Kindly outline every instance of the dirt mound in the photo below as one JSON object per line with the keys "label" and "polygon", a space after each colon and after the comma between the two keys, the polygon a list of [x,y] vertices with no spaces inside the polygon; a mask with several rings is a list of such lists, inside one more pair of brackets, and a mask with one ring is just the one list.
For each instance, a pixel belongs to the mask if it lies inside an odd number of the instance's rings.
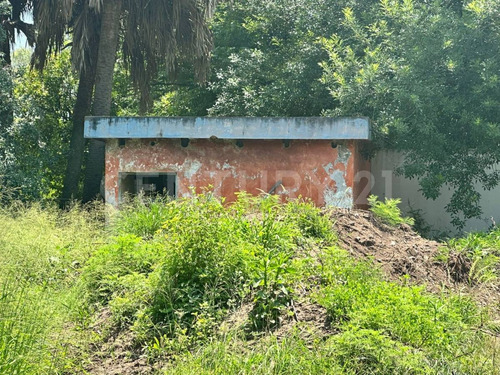
{"label": "dirt mound", "polygon": [[339,238],[340,246],[349,251],[354,257],[371,257],[392,280],[400,280],[403,276],[408,275],[411,283],[426,284],[430,290],[439,290],[443,286],[451,287],[455,281],[450,276],[448,265],[435,259],[440,249],[443,245],[438,242],[424,239],[414,232],[410,226],[403,224],[395,228],[385,225],[376,219],[371,212],[359,210],[334,210],[331,215]]}

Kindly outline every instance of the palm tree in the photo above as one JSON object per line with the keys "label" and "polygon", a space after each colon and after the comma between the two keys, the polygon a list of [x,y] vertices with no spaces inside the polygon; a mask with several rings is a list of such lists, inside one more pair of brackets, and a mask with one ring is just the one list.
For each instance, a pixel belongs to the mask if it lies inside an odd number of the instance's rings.
{"label": "palm tree", "polygon": [[[11,66],[11,44],[15,42],[17,34],[21,32],[24,34],[29,45],[33,45],[35,38],[34,28],[32,24],[28,24],[21,19],[22,14],[30,10],[30,4],[28,0],[0,0],[0,69]],[[0,109],[0,122],[7,124],[11,124],[14,119],[13,107],[9,104]],[[3,87],[2,89],[7,89],[8,92],[3,94],[8,97],[12,98],[12,88],[9,84],[7,88]]]}
{"label": "palm tree", "polygon": [[[149,102],[149,89],[151,81],[156,75],[160,61],[165,61],[168,71],[174,71],[178,57],[191,58],[194,62],[198,79],[205,79],[212,42],[211,35],[206,20],[213,15],[216,0],[111,0],[101,3],[95,0],[102,8],[101,34],[97,67],[97,76],[94,97],[93,116],[110,116],[112,80],[117,51],[120,18],[123,22],[123,56],[130,70],[132,78],[141,95],[142,108],[147,109]],[[104,169],[104,145],[102,141],[90,140],[89,157],[86,169],[83,198],[84,203],[98,196],[100,184]]]}
{"label": "palm tree", "polygon": [[57,53],[68,44],[67,35],[68,30],[72,35],[71,51],[73,67],[79,72],[79,82],[76,101],[74,106],[72,119],[73,123],[67,164],[60,204],[62,208],[72,199],[77,197],[85,146],[84,132],[84,119],[90,112],[94,88],[98,46],[101,15],[92,8],[87,0],[66,1],[54,0],[32,0],[33,14],[37,32],[36,45],[32,60],[32,65],[39,70],[43,70],[48,56],[52,53]]}
{"label": "palm tree", "polygon": [[8,3],[11,11],[6,12],[4,11],[0,12],[0,26],[6,35],[5,39],[0,42],[0,50],[3,54],[4,60],[6,65],[11,65],[11,43],[15,42],[17,33],[22,32],[26,37],[28,44],[32,46],[35,40],[35,32],[32,24],[28,24],[21,19],[21,16],[26,12],[30,10],[32,5],[29,0],[13,0],[3,1],[0,1],[0,11]]}
{"label": "palm tree", "polygon": [[[160,66],[163,62],[169,72],[173,72],[179,60],[190,59],[194,64],[196,77],[202,81],[206,75],[212,43],[211,33],[206,21],[213,15],[216,0],[39,0],[32,0],[35,11],[35,24],[39,33],[35,53],[35,63],[42,67],[47,53],[60,49],[64,42],[64,31],[68,27],[73,31],[73,62],[80,72],[80,81],[84,71],[88,82],[82,89],[94,89],[92,114],[96,116],[110,116],[113,75],[118,47],[121,42],[123,56],[134,83],[141,95],[141,108],[146,112],[150,104],[149,89],[152,80],[156,75]],[[89,147],[89,158],[87,163],[83,198],[84,202],[94,199],[98,194],[104,167],[104,143],[91,139]],[[80,117],[73,116],[80,122],[73,130],[75,142],[79,146],[72,145],[71,159],[66,177],[63,199],[76,196],[77,178],[80,173],[81,157],[83,150],[83,126]],[[88,95],[82,95],[81,108],[87,103]],[[97,51],[97,55],[92,58],[92,51]],[[95,76],[95,87],[92,83]],[[87,114],[90,108],[87,104]]]}

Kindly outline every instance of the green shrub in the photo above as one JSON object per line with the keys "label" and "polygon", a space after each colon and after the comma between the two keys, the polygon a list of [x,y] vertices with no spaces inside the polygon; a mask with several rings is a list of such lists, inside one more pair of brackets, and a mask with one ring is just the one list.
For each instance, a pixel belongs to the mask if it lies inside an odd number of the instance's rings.
{"label": "green shrub", "polygon": [[290,308],[290,303],[293,298],[293,291],[290,284],[290,275],[295,271],[292,265],[292,259],[295,254],[297,240],[301,234],[298,222],[299,215],[294,216],[288,215],[291,204],[285,206],[279,202],[279,196],[266,196],[259,198],[240,197],[240,201],[248,200],[255,205],[256,215],[244,218],[243,221],[249,229],[246,233],[247,241],[255,243],[255,251],[245,258],[250,270],[250,282],[254,307],[250,315],[253,328],[258,330],[269,329],[278,325],[280,316]]}
{"label": "green shrub", "polygon": [[292,295],[287,275],[293,272],[291,261],[296,249],[297,238],[301,235],[297,222],[298,215],[292,219],[287,217],[288,207],[280,204],[275,196],[254,197],[242,192],[235,203],[228,207],[210,194],[199,195],[189,199],[169,203],[171,215],[165,222],[162,232],[165,238],[166,256],[155,274],[155,298],[151,305],[152,320],[165,325],[163,331],[174,332],[177,326],[190,329],[199,327],[202,322],[217,321],[249,291],[254,307],[251,314],[252,326],[258,329],[269,328],[279,323],[279,317],[289,305]]}
{"label": "green shrub", "polygon": [[287,210],[286,214],[287,220],[295,221],[302,235],[302,236],[312,238],[324,242],[324,244],[333,244],[336,239],[336,235],[334,231],[332,223],[327,216],[322,213],[322,211],[311,202],[307,201],[296,200],[288,203],[287,206]]}
{"label": "green shrub", "polygon": [[313,375],[334,374],[344,375],[365,374],[437,374],[438,372],[430,367],[424,353],[404,345],[379,332],[368,330],[349,330],[323,340],[315,337],[305,340],[296,331],[278,340],[275,336],[266,337],[250,345],[241,338],[231,336],[225,339],[215,341],[200,348],[192,354],[186,353],[166,368],[165,374],[249,374],[280,374],[284,375],[307,374]]}
{"label": "green shrub", "polygon": [[[307,237],[322,244],[333,240],[328,219],[309,203],[295,202],[283,205],[277,196],[256,197],[242,193],[234,204],[228,206],[207,192],[187,199],[165,202],[155,208],[163,217],[162,228],[144,232],[143,220],[157,220],[158,214],[152,219],[145,219],[149,214],[141,213],[144,207],[138,207],[139,216],[130,212],[121,213],[114,226],[120,231],[131,230],[135,235],[124,234],[114,239],[113,243],[100,248],[87,263],[82,275],[82,281],[90,303],[109,304],[115,320],[118,324],[131,326],[141,340],[147,340],[159,333],[167,335],[163,343],[184,332],[201,340],[207,337],[229,310],[238,304],[246,296],[252,300],[254,308],[250,316],[252,329],[268,329],[279,324],[281,314],[287,313],[293,294],[291,284],[295,270],[292,266],[300,238]],[[150,233],[140,238],[137,234]]]}
{"label": "green shrub", "polygon": [[113,286],[113,293],[109,301],[109,307],[112,314],[113,322],[120,328],[125,329],[134,324],[139,315],[148,305],[151,299],[152,289],[147,274],[134,272],[121,276],[115,276],[115,282]]}
{"label": "green shrub", "polygon": [[401,212],[398,206],[402,201],[399,199],[390,199],[386,198],[384,202],[379,201],[377,196],[372,195],[367,199],[370,205],[370,209],[374,215],[384,223],[391,226],[396,226],[401,224],[414,225],[414,219],[409,217],[402,217]]}
{"label": "green shrub", "polygon": [[244,242],[234,223],[238,218],[233,217],[218,199],[208,194],[169,203],[172,214],[163,226],[165,255],[154,276],[154,299],[151,306],[151,312],[154,321],[165,325],[164,330],[174,332],[178,323],[182,327],[190,327],[206,304],[214,310],[223,312],[238,298],[247,279],[247,272],[244,260],[245,253],[251,253],[253,245]]}

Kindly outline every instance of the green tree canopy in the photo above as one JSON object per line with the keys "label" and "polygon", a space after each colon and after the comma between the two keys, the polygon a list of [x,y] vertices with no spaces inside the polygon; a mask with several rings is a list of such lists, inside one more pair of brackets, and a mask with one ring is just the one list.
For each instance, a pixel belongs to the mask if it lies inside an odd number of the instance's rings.
{"label": "green tree canopy", "polygon": [[341,6],[322,0],[273,0],[269,1],[253,0],[245,0],[236,2],[228,2],[220,6],[213,26],[215,43],[213,77],[209,88],[216,94],[216,101],[209,111],[210,115],[283,116],[298,116],[319,115],[324,108],[331,108],[333,101],[319,81],[322,71],[318,64],[326,55],[317,41],[318,36],[330,35],[337,29],[335,19],[340,16]]}
{"label": "green tree canopy", "polygon": [[442,188],[448,186],[454,191],[447,208],[456,226],[463,226],[464,220],[481,215],[480,194],[476,188],[477,183],[486,189],[494,188],[500,181],[500,174],[495,167],[500,161],[500,29],[499,4],[497,0],[469,1],[458,13],[456,8],[444,6],[436,2],[425,3],[408,0],[382,0],[370,23],[363,23],[350,8],[345,8],[342,33],[323,40],[322,44],[328,52],[329,60],[323,64],[324,72],[322,80],[338,103],[337,108],[326,113],[332,115],[364,115],[372,118],[377,145],[402,151],[406,157],[400,171],[408,178],[418,178],[425,197],[433,199],[438,197]]}
{"label": "green tree canopy", "polygon": [[29,69],[29,51],[19,50],[14,54],[13,63],[13,105],[15,121],[6,126],[0,136],[0,148],[4,151],[2,167],[5,178],[4,186],[15,189],[16,197],[24,200],[39,199],[53,199],[57,197],[62,186],[71,125],[71,115],[76,93],[76,87],[77,81],[71,68],[68,51],[47,61],[46,68],[43,73]]}

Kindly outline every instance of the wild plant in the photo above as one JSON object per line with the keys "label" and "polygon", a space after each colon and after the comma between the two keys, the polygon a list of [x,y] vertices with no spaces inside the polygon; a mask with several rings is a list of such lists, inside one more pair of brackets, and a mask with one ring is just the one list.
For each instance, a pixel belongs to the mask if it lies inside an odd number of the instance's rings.
{"label": "wild plant", "polygon": [[397,226],[401,224],[414,225],[414,219],[410,217],[403,217],[400,210],[398,206],[401,202],[400,198],[394,199],[386,198],[384,202],[379,201],[377,196],[373,195],[368,197],[368,201],[370,205],[370,211],[379,219],[384,223],[391,226]]}

